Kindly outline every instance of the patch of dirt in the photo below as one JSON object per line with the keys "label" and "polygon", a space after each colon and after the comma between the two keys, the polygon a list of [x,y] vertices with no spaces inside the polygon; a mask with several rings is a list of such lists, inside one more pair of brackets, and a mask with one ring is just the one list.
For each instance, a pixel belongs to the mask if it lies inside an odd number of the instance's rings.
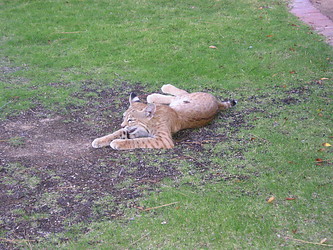
{"label": "patch of dirt", "polygon": [[[118,128],[122,118],[122,112],[126,110],[129,90],[138,93],[141,98],[145,99],[142,84],[131,85],[121,81],[116,89],[105,87],[105,84],[86,81],[83,85],[81,91],[72,97],[87,101],[85,105],[68,107],[66,112],[62,113],[51,112],[40,106],[0,122],[0,212],[0,230],[9,242],[0,242],[0,248],[13,247],[10,240],[37,240],[46,237],[50,234],[64,231],[66,227],[79,222],[86,222],[114,218],[122,215],[124,208],[135,206],[136,200],[144,192],[158,189],[158,184],[164,177],[178,179],[182,174],[178,168],[179,160],[185,160],[194,166],[195,171],[202,172],[207,170],[209,160],[205,157],[197,158],[191,155],[199,156],[207,154],[203,147],[205,143],[213,144],[222,141],[230,140],[226,133],[222,134],[215,131],[221,126],[213,122],[210,126],[194,130],[184,130],[175,136],[176,146],[173,150],[151,150],[115,151],[110,148],[94,149],[90,145],[93,139],[113,131]],[[245,113],[231,112],[220,113],[219,117],[227,130],[235,130],[246,125],[244,118]],[[221,174],[219,177],[226,180],[238,177]]]}
{"label": "patch of dirt", "polygon": [[[0,248],[15,248],[15,241],[24,240],[38,241],[53,233],[62,232],[75,223],[106,220],[122,216],[125,208],[137,206],[136,201],[146,192],[158,190],[159,182],[164,178],[171,178],[175,180],[182,177],[182,171],[178,167],[180,161],[186,161],[192,168],[188,174],[207,172],[202,178],[204,183],[210,180],[227,181],[237,179],[247,179],[251,177],[231,174],[225,172],[211,162],[210,156],[242,158],[247,145],[242,149],[230,147],[229,155],[225,152],[213,152],[214,145],[222,141],[227,145],[233,141],[246,140],[237,138],[237,131],[241,128],[252,128],[248,118],[251,113],[266,112],[260,108],[266,97],[275,105],[288,105],[298,103],[307,92],[298,91],[287,93],[285,98],[275,101],[268,96],[248,96],[243,102],[254,102],[253,106],[233,109],[227,112],[221,112],[209,126],[197,129],[182,131],[175,135],[176,147],[170,150],[149,150],[139,149],[131,151],[115,151],[110,148],[94,149],[90,145],[93,139],[113,131],[118,128],[122,118],[122,112],[127,109],[127,93],[132,91],[138,93],[141,98],[145,100],[144,87],[140,84],[131,85],[125,82],[118,82],[117,88],[111,88],[103,83],[88,81],[82,84],[82,90],[72,97],[87,101],[84,105],[67,107],[67,111],[61,113],[51,112],[40,106],[0,122],[0,228],[0,232],[7,241],[0,241]],[[204,147],[207,143],[212,147]],[[257,172],[250,175],[258,176]],[[214,167],[216,171],[210,172]]]}

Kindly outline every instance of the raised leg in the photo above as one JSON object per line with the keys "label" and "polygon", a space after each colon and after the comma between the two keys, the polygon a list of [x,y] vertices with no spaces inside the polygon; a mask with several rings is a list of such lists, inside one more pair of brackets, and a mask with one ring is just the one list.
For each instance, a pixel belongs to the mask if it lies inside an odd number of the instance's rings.
{"label": "raised leg", "polygon": [[112,141],[116,139],[126,138],[127,132],[125,129],[121,129],[111,134],[95,139],[92,143],[92,147],[95,148],[99,148],[107,146],[109,146]]}
{"label": "raised leg", "polygon": [[188,92],[184,90],[178,88],[170,84],[165,84],[167,85],[163,85],[161,89],[163,93],[174,95],[174,96],[178,96],[188,94]]}
{"label": "raised leg", "polygon": [[174,96],[170,96],[159,94],[152,94],[147,96],[147,101],[148,103],[165,104],[170,104],[175,98]]}

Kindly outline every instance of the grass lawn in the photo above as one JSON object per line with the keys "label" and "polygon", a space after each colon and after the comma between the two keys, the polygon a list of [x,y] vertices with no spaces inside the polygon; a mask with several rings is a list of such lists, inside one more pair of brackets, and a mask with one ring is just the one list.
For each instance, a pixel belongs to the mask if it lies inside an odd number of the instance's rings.
{"label": "grass lawn", "polygon": [[[79,249],[166,248],[212,249],[231,248],[317,248],[321,245],[333,245],[333,201],[332,194],[333,138],[332,125],[333,103],[333,49],[324,43],[323,39],[289,13],[286,0],[241,0],[173,1],[55,0],[39,1],[1,0],[0,97],[0,121],[5,125],[13,117],[23,117],[26,111],[41,109],[63,116],[79,110],[86,125],[99,133],[105,130],[106,118],[113,117],[121,118],[127,94],[139,87],[146,94],[157,91],[166,82],[191,91],[208,91],[220,98],[238,99],[238,105],[232,110],[222,114],[208,127],[194,130],[193,135],[214,132],[204,143],[186,138],[191,136],[191,131],[185,133],[185,143],[177,143],[174,150],[139,150],[128,152],[113,152],[92,164],[101,168],[121,163],[127,172],[140,169],[172,167],[180,174],[139,186],[141,196],[115,203],[122,211],[120,216],[101,216],[98,220],[78,223],[63,222],[61,232],[38,237],[27,234],[18,238],[9,233],[11,222],[0,216],[0,246],[47,248]],[[0,163],[0,187],[9,189],[1,194],[2,199],[16,194],[8,188],[23,183],[29,192],[35,192],[41,184],[38,174],[49,174],[59,181],[67,177],[57,173],[40,173],[31,166],[18,165],[14,160],[3,159]],[[25,220],[39,230],[40,216],[47,218],[46,214],[16,209],[9,205],[16,220]],[[26,145],[22,134],[11,138],[0,138],[0,146],[20,149]],[[91,203],[92,208],[100,205],[103,215],[105,205],[114,202],[113,192],[107,191]],[[99,109],[106,99],[98,98],[111,89],[120,89],[121,93],[107,98],[118,110]],[[124,180],[114,188],[123,189],[135,186],[135,177]],[[41,203],[55,211],[60,205],[46,198]],[[104,120],[93,120],[93,111],[100,112]],[[67,120],[65,124],[74,124],[74,120]],[[99,155],[101,151],[95,150],[92,154]]]}

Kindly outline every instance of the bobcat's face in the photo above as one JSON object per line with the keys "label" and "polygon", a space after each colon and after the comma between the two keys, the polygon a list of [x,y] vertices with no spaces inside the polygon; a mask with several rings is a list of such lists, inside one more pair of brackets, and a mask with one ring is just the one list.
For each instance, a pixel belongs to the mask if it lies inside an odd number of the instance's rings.
{"label": "bobcat's face", "polygon": [[143,137],[152,137],[149,127],[149,122],[153,116],[153,115],[157,107],[153,104],[149,104],[147,105],[140,102],[138,98],[131,95],[130,100],[130,106],[128,110],[123,114],[123,121],[121,125],[127,132],[127,139],[131,139]]}

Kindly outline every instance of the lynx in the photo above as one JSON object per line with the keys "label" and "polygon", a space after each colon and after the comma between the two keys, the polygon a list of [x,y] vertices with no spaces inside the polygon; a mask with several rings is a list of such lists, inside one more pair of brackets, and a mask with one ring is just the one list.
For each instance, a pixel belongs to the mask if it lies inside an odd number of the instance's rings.
{"label": "lynx", "polygon": [[172,85],[168,84],[161,88],[162,92],[170,95],[156,94],[147,95],[147,104],[141,102],[135,94],[131,94],[129,98],[129,107],[123,115],[123,121],[121,125],[121,129],[113,133],[100,138],[95,139],[92,143],[92,147],[98,148],[110,145],[113,149],[120,150],[126,150],[138,148],[152,148],[156,149],[160,148],[169,149],[174,147],[174,143],[171,136],[178,131],[189,128],[194,128],[204,126],[214,119],[219,110],[225,110],[237,104],[235,100],[220,102],[211,94],[201,92],[189,93]]}

